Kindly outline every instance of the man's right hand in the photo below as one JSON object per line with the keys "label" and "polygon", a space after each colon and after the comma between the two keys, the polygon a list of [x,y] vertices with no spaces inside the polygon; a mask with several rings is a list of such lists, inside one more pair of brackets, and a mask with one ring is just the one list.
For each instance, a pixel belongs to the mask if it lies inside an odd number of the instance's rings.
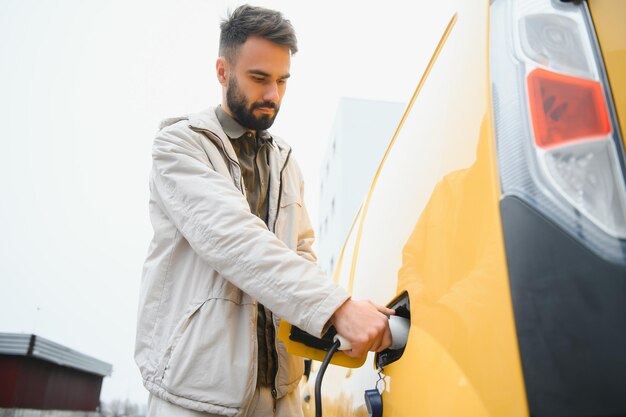
{"label": "man's right hand", "polygon": [[361,357],[369,351],[379,352],[389,347],[392,341],[387,316],[395,314],[395,311],[375,304],[370,301],[357,301],[349,299],[337,309],[330,319],[338,334],[348,340],[352,346],[351,350],[344,351],[345,354],[351,357]]}

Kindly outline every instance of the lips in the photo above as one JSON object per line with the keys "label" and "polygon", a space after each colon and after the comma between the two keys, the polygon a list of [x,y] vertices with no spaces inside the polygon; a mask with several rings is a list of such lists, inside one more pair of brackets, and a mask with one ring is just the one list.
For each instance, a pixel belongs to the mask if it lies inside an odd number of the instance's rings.
{"label": "lips", "polygon": [[262,113],[267,114],[273,114],[275,113],[275,109],[267,107],[258,107],[254,110],[257,110]]}

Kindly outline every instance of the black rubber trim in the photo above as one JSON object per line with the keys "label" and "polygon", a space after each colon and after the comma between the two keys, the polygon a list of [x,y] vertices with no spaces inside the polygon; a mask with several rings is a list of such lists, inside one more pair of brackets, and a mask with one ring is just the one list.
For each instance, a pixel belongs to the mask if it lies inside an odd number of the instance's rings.
{"label": "black rubber trim", "polygon": [[531,416],[609,416],[626,415],[626,266],[610,263],[600,258],[524,202],[515,197],[505,197],[500,204],[512,299],[520,353],[530,412]]}

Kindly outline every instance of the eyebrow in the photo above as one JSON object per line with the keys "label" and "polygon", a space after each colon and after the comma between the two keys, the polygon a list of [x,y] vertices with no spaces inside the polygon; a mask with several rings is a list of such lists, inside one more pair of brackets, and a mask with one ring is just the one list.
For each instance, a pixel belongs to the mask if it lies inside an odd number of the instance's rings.
{"label": "eyebrow", "polygon": [[[268,73],[264,71],[256,69],[252,69],[247,71],[249,74],[253,74],[266,77],[271,77],[271,74]],[[284,75],[279,77],[279,79],[287,79],[290,77],[290,73],[288,73]]]}

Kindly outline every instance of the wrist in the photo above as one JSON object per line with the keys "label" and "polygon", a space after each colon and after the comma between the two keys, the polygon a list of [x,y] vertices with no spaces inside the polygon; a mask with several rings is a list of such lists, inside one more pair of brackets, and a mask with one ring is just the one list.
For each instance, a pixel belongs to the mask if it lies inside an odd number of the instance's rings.
{"label": "wrist", "polygon": [[339,306],[331,316],[329,320],[329,323],[336,327],[336,323],[339,317],[342,315],[345,308],[349,301],[351,301],[351,298],[349,297]]}

